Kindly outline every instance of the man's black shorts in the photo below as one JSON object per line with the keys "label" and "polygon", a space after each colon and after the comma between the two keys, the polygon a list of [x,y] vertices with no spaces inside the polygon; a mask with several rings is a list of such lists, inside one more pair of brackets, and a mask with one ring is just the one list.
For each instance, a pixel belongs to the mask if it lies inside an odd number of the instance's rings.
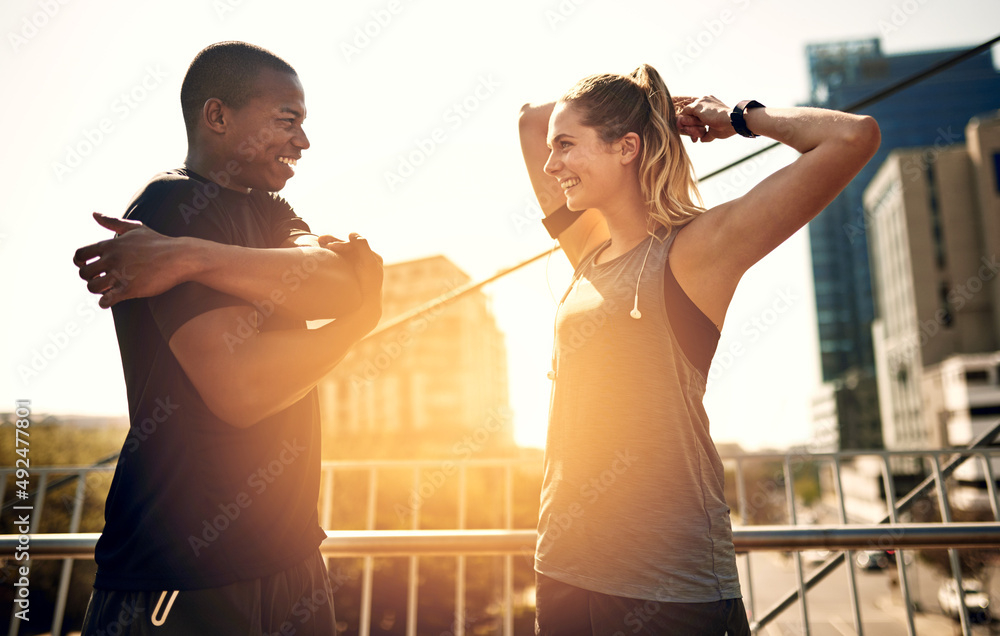
{"label": "man's black shorts", "polygon": [[223,636],[233,635],[262,636],[332,636],[336,633],[332,588],[323,558],[318,551],[299,565],[267,577],[237,582],[224,587],[196,590],[130,591],[94,590],[84,620],[82,636],[198,636],[202,635]]}

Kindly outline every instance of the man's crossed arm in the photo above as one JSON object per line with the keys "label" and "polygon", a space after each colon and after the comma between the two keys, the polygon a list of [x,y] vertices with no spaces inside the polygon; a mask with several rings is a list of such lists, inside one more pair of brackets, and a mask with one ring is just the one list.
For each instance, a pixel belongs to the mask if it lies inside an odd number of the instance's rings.
{"label": "man's crossed arm", "polygon": [[[183,282],[194,281],[252,303],[270,298],[276,290],[284,296],[283,308],[308,319],[335,318],[331,323],[317,329],[294,329],[256,332],[233,348],[226,338],[245,317],[245,307],[224,307],[200,314],[179,327],[168,342],[171,350],[213,414],[235,427],[248,427],[286,408],[306,395],[343,357],[352,346],[376,326],[381,316],[382,260],[359,235],[352,234],[347,242],[328,237],[299,237],[299,246],[275,249],[257,249],[226,245],[198,239],[166,237],[136,222],[94,214],[100,225],[119,233],[119,237],[80,248],[73,258],[90,291],[101,295],[101,306],[108,307],[122,300],[160,294]],[[288,271],[295,277],[293,286]]]}
{"label": "man's crossed arm", "polygon": [[95,212],[94,217],[102,226],[116,232],[120,236],[79,248],[73,259],[91,292],[101,295],[99,305],[106,308],[126,299],[156,296],[183,282],[196,282],[251,303],[272,302],[279,297],[281,308],[305,319],[327,319],[340,317],[358,309],[362,300],[353,265],[341,255],[328,248],[338,241],[331,236],[302,235],[279,249],[258,249],[229,245],[191,237],[171,237],[160,234],[137,221],[113,218]]}

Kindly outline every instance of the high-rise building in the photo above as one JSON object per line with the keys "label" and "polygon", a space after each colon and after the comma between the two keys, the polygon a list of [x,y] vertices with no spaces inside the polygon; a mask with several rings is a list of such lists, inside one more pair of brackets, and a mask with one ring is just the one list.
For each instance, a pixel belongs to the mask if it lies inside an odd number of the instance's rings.
{"label": "high-rise building", "polygon": [[[450,450],[454,443],[469,437],[472,449],[506,447],[514,444],[508,397],[507,365],[504,338],[495,321],[487,295],[477,290],[443,306],[421,312],[403,323],[360,342],[319,385],[325,449],[333,449],[339,440],[349,437],[394,438],[404,445],[419,442],[446,444]],[[384,266],[383,317],[380,326],[468,283],[471,278],[443,255]]]}
{"label": "high-rise building", "polygon": [[[893,149],[923,146],[940,148],[965,141],[964,127],[972,117],[1000,106],[1000,77],[987,50],[858,112],[873,116],[881,126],[882,142],[878,153],[842,193],[809,224],[809,228],[823,381],[833,384],[836,402],[861,405],[862,409],[852,414],[849,422],[837,416],[842,439],[865,440],[870,444],[878,438],[870,432],[880,427],[879,409],[875,395],[875,369],[871,325],[875,316],[870,277],[868,235],[871,228],[862,203],[862,194],[879,166]],[[878,39],[808,45],[807,49],[812,105],[836,109],[845,108],[891,84],[914,75],[959,52],[953,49],[888,55],[882,53]],[[857,397],[838,395],[844,391],[859,391]]]}
{"label": "high-rise building", "polygon": [[[1000,109],[990,115],[972,119],[965,131],[966,144],[894,150],[882,164],[864,193],[876,313],[873,336],[884,440],[888,449],[937,448],[967,444],[996,423],[1000,410],[1000,256]],[[967,468],[956,476],[972,481],[983,475]]]}

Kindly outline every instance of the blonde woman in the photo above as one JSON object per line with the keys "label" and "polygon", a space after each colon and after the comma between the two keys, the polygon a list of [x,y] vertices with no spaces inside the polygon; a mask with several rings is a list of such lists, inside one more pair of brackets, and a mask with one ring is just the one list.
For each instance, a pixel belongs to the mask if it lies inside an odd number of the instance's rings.
{"label": "blonde woman", "polygon": [[[548,227],[576,269],[573,282],[558,307],[552,374],[553,384],[535,564],[537,579],[537,634],[636,634],[733,635],[750,633],[739,584],[722,465],[711,438],[703,400],[707,374],[732,296],[744,272],[819,213],[852,179],[877,150],[880,134],[873,118],[814,108],[769,108],[750,100],[731,108],[712,96],[672,98],[656,70],[645,64],[628,75],[600,74],[582,79],[555,103],[524,106],[519,120],[523,156]],[[691,164],[681,138],[704,142],[736,136],[767,136],[797,150],[802,155],[739,198],[708,209],[701,208]]]}

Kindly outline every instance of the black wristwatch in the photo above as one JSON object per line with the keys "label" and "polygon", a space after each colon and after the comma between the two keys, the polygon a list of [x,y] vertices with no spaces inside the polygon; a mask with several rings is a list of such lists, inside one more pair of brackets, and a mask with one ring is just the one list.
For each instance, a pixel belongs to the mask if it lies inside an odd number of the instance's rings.
{"label": "black wristwatch", "polygon": [[745,100],[738,103],[734,108],[730,115],[731,122],[733,127],[738,134],[744,137],[750,138],[754,138],[758,136],[749,130],[746,124],[744,116],[744,111],[754,108],[765,106],[756,100]]}

